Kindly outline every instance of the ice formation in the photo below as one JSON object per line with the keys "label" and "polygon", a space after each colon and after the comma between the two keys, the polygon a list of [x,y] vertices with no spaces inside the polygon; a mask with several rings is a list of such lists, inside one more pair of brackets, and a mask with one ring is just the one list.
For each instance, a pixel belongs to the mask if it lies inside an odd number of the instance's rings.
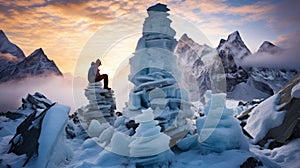
{"label": "ice formation", "polygon": [[17,155],[21,155],[26,154],[26,160],[22,161],[23,166],[32,167],[57,167],[62,165],[68,161],[71,157],[71,153],[69,149],[65,143],[66,132],[65,131],[65,127],[68,121],[68,116],[70,109],[70,107],[57,103],[53,103],[40,93],[38,92],[32,95],[30,93],[25,99],[21,99],[23,103],[21,108],[15,113],[18,114],[22,114],[27,117],[21,122],[16,129],[16,133],[9,142],[10,148],[7,153],[13,153]]}
{"label": "ice formation", "polygon": [[38,155],[37,160],[33,163],[28,165],[31,167],[58,167],[68,162],[66,161],[70,159],[72,155],[70,149],[66,145],[64,140],[66,136],[65,127],[67,123],[68,119],[68,114],[70,110],[70,107],[60,104],[56,104],[50,108],[46,113],[43,120],[42,125],[39,141]]}
{"label": "ice formation", "polygon": [[125,115],[133,118],[135,116],[141,113],[142,110],[152,107],[154,110],[155,119],[159,121],[159,124],[164,132],[172,138],[172,144],[175,144],[177,140],[185,135],[188,131],[191,125],[189,118],[193,117],[193,112],[190,108],[192,104],[190,103],[188,94],[185,90],[179,87],[180,73],[177,67],[176,58],[173,52],[177,42],[174,37],[176,33],[170,26],[171,20],[167,17],[169,9],[164,5],[158,4],[147,9],[148,15],[144,22],[143,35],[139,40],[134,55],[130,59],[130,69],[129,80],[134,84],[134,88],[130,92],[128,105],[124,110]]}
{"label": "ice formation", "polygon": [[291,92],[291,96],[295,98],[300,99],[300,83],[299,83],[293,87]]}
{"label": "ice formation", "polygon": [[114,94],[113,90],[109,90],[105,89],[102,88],[102,84],[101,82],[98,82],[94,83],[89,83],[87,88],[85,90],[85,95],[89,101],[89,104],[82,108],[78,110],[79,115],[81,120],[81,123],[83,126],[88,132],[91,137],[98,137],[106,128],[114,123],[115,118],[114,111],[116,108],[115,100],[113,96]]}
{"label": "ice formation", "polygon": [[226,150],[237,149],[243,149],[247,150],[248,146],[246,138],[243,134],[242,130],[237,120],[233,116],[233,110],[226,108],[225,103],[225,99],[226,95],[223,93],[212,94],[210,90],[205,94],[208,99],[207,103],[204,108],[204,112],[206,116],[198,119],[196,124],[199,137],[198,141],[200,142],[202,148],[211,151],[218,152],[222,152]]}
{"label": "ice formation", "polygon": [[135,118],[136,122],[140,124],[139,125],[134,136],[133,135],[132,140],[129,145],[130,151],[130,156],[135,157],[135,161],[137,166],[150,167],[159,167],[168,166],[172,160],[172,156],[173,154],[170,150],[169,145],[170,137],[160,132],[161,127],[157,126],[158,122],[154,120],[153,110],[151,108],[142,111],[144,112]]}

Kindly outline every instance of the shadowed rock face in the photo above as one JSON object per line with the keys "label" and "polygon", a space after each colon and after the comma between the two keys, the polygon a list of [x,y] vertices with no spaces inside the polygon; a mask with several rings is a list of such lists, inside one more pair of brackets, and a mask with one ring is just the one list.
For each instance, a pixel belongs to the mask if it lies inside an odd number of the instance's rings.
{"label": "shadowed rock face", "polygon": [[263,166],[263,163],[260,161],[252,157],[249,157],[241,166],[240,164],[240,168],[254,168],[258,167]]}
{"label": "shadowed rock face", "polygon": [[[0,31],[0,53],[5,54],[6,54],[6,53],[11,55],[12,56],[17,58],[18,59],[24,59],[25,57],[25,56],[22,50],[16,45],[10,42],[9,40],[5,34],[1,29]],[[1,55],[0,57],[1,59]]]}
{"label": "shadowed rock face", "polygon": [[[27,158],[23,165],[24,167],[28,162],[32,156],[38,154],[39,143],[39,139],[43,120],[46,113],[55,103],[51,104],[48,103],[52,103],[51,102],[47,100],[44,96],[39,93],[35,93],[34,95],[28,95],[26,99],[23,99],[23,103],[22,108],[32,111],[24,121],[20,123],[21,124],[17,127],[16,132],[14,136],[10,141],[9,143],[11,144],[10,148],[8,152],[12,152],[18,155],[21,155],[26,154]],[[45,109],[41,112],[39,114],[37,109],[38,109]],[[16,114],[20,114],[22,113],[18,113]]]}

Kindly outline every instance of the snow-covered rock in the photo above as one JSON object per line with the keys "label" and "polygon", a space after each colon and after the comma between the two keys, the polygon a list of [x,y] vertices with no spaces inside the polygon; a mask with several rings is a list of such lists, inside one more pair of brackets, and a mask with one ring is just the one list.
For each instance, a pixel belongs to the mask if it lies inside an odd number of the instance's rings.
{"label": "snow-covered rock", "polygon": [[247,121],[247,125],[244,127],[247,132],[253,137],[253,141],[256,143],[264,137],[270,129],[279,126],[283,121],[285,115],[285,111],[277,111],[279,103],[280,98],[279,94],[275,94],[263,102],[253,109],[251,114]]}
{"label": "snow-covered rock", "polygon": [[[114,112],[116,108],[115,100],[114,95],[114,91],[112,90],[103,89],[102,87],[102,83],[101,82],[98,82],[94,83],[89,83],[86,89],[85,90],[85,95],[89,102],[89,104],[81,108],[78,112],[80,118],[82,123],[87,124],[87,130],[89,126],[91,127],[95,127],[97,125],[107,123],[113,125],[114,121],[116,118]],[[92,121],[93,121],[93,126],[90,125]],[[99,124],[95,124],[96,122],[97,120]]]}
{"label": "snow-covered rock", "polygon": [[[71,156],[69,149],[65,146],[65,142],[66,136],[65,127],[68,121],[68,116],[70,109],[70,107],[56,103],[53,103],[43,95],[38,92],[32,95],[30,93],[26,98],[22,99],[22,106],[14,113],[21,114],[26,117],[23,121],[22,118],[16,119],[19,121],[18,125],[15,130],[15,134],[9,142],[9,148],[8,153],[19,155],[19,159],[23,166],[33,167],[37,167],[37,165],[44,167],[56,167],[61,165],[68,160]],[[6,127],[11,127],[11,122],[7,121]],[[20,159],[25,155],[26,156],[24,159]],[[7,135],[13,136],[13,133]],[[0,132],[4,131],[1,128]],[[16,124],[17,122],[12,122]]]}
{"label": "snow-covered rock", "polygon": [[299,138],[300,136],[298,132],[299,126],[300,125],[299,118],[300,117],[299,106],[300,101],[299,98],[293,96],[293,91],[296,91],[299,83],[300,83],[300,75],[298,74],[276,94],[261,103],[257,106],[251,110],[249,112],[250,117],[248,118],[246,126],[244,127],[247,132],[254,138],[253,141],[261,145],[265,145],[269,139],[274,139],[280,143],[286,143],[290,139]]}
{"label": "snow-covered rock", "polygon": [[132,136],[132,141],[129,145],[130,151],[130,157],[136,157],[135,161],[137,166],[141,166],[150,167],[148,166],[157,167],[164,167],[162,166],[169,167],[172,158],[167,158],[173,155],[173,154],[170,150],[169,146],[169,142],[171,138],[163,133],[160,132],[161,127],[157,126],[157,121],[154,120],[153,110],[151,108],[142,111],[144,112],[135,118],[136,122],[140,124],[139,125],[136,131],[136,134]]}
{"label": "snow-covered rock", "polygon": [[300,99],[300,83],[299,83],[293,87],[291,93],[291,97],[295,98]]}
{"label": "snow-covered rock", "polygon": [[269,97],[269,94],[266,94],[266,93],[255,88],[251,86],[244,82],[240,82],[242,83],[237,84],[232,91],[227,94],[227,96],[229,99],[233,99],[246,101],[250,102],[254,99],[265,99]]}
{"label": "snow-covered rock", "polygon": [[135,120],[139,125],[136,131],[136,134],[132,136],[133,140],[129,145],[130,149],[130,155],[133,157],[143,157],[155,155],[161,153],[170,149],[169,146],[170,137],[160,132],[161,127],[157,126],[157,121],[154,120],[153,110],[150,108],[147,110],[143,110],[143,114],[138,115]]}
{"label": "snow-covered rock", "polygon": [[68,114],[71,108],[57,103],[47,110],[43,119],[41,126],[41,130],[40,135],[38,140],[39,144],[38,149],[38,155],[35,161],[31,163],[29,163],[28,167],[46,167],[44,168],[60,167],[67,163],[71,159],[72,155],[71,149],[68,148],[65,143],[66,134],[65,129],[68,119]]}
{"label": "snow-covered rock", "polygon": [[226,150],[237,149],[248,150],[248,145],[247,140],[243,134],[240,126],[238,121],[233,116],[233,110],[226,108],[225,103],[225,94],[221,93],[217,94],[212,94],[209,90],[206,96],[208,99],[204,109],[205,117],[198,118],[196,123],[199,136],[198,140],[202,148],[209,151],[218,152],[222,152]]}

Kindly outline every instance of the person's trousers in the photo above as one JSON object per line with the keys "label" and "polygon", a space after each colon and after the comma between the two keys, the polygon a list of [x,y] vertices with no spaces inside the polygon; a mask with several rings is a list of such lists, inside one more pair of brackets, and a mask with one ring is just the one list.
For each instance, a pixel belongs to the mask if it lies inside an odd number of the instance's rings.
{"label": "person's trousers", "polygon": [[104,79],[104,87],[105,89],[108,88],[108,75],[107,74],[103,74],[98,76],[97,74],[95,81],[95,82],[102,81],[100,80]]}

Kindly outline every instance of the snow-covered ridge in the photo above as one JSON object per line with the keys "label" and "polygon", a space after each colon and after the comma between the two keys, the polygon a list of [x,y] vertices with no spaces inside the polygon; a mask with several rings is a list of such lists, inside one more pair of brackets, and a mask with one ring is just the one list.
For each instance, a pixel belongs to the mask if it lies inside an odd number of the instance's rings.
{"label": "snow-covered ridge", "polygon": [[31,76],[47,76],[51,74],[53,75],[62,76],[62,74],[54,62],[54,61],[48,59],[48,58],[42,49],[40,48],[36,50],[31,54],[27,57],[25,57],[23,51],[18,47],[14,44],[11,43],[5,35],[1,29],[0,34],[0,71],[0,82],[4,82],[10,80],[20,79]]}
{"label": "snow-covered ridge", "polygon": [[[217,48],[219,59],[220,57],[226,76],[227,91],[231,99],[244,100],[246,101],[250,99],[245,99],[236,91],[241,90],[247,90],[248,93],[251,93],[251,98],[265,98],[270,96],[279,91],[297,72],[296,70],[282,69],[271,68],[255,66],[251,67],[247,66],[244,61],[253,59],[253,56],[243,41],[238,30],[229,35],[227,39],[221,39]],[[183,77],[185,82],[194,89],[197,86],[201,86],[199,99],[203,101],[203,95],[206,90],[210,89],[209,86],[211,85],[209,76],[205,75],[201,72],[204,68],[203,57],[206,55],[213,54],[215,50],[211,49],[209,50],[210,47],[206,45],[200,45],[187,36],[185,33],[180,39],[176,49],[176,52],[178,64],[185,76]],[[282,49],[267,41],[265,41],[258,50],[257,53],[263,53],[272,54],[283,51]],[[192,94],[196,92],[190,92],[193,98],[198,97]]]}
{"label": "snow-covered ridge", "polygon": [[3,31],[4,30],[0,30],[0,53],[8,53],[12,55],[13,56],[14,56],[19,59],[24,59],[25,57],[25,56],[22,50],[17,46],[9,41],[9,40]]}
{"label": "snow-covered ridge", "polygon": [[268,41],[264,41],[261,45],[257,51],[258,53],[263,52],[268,52],[272,54],[279,52],[281,51],[279,50],[283,50],[281,48],[275,45]]}

